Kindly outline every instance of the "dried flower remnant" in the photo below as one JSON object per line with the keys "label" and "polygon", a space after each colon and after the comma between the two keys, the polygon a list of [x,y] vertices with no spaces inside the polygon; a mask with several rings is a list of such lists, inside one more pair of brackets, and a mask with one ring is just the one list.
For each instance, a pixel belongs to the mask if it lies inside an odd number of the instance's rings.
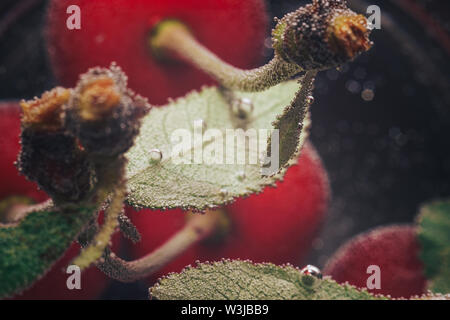
{"label": "dried flower remnant", "polygon": [[55,89],[45,92],[40,99],[35,98],[34,100],[28,101],[23,101],[20,103],[23,113],[22,120],[22,124],[27,127],[33,127],[50,130],[57,130],[62,128],[62,106],[67,103],[70,97],[70,90],[62,87],[56,87]]}
{"label": "dried flower remnant", "polygon": [[93,68],[81,77],[68,104],[66,120],[68,129],[78,138],[82,146],[92,155],[115,157],[125,152],[132,146],[140,126],[140,119],[147,113],[150,108],[146,99],[134,94],[131,90],[127,89],[127,77],[120,68],[113,64],[109,69],[101,68]]}
{"label": "dried flower remnant", "polygon": [[120,68],[112,64],[110,68],[93,68],[81,77],[75,89],[71,90],[58,87],[29,102],[21,102],[24,113],[22,120],[22,149],[19,156],[18,167],[27,178],[34,181],[51,196],[57,206],[64,208],[70,203],[101,205],[109,198],[109,205],[105,211],[104,222],[91,243],[74,262],[81,268],[87,267],[93,262],[100,258],[118,224],[118,217],[121,212],[126,195],[125,165],[127,161],[124,154],[134,143],[134,139],[139,131],[141,119],[150,108],[147,100],[136,95],[127,88],[127,78]]}
{"label": "dried flower remnant", "polygon": [[108,77],[101,77],[83,87],[80,91],[80,99],[79,112],[80,118],[86,121],[100,121],[111,113],[114,108],[119,105],[121,97],[120,90],[116,85],[113,79]]}
{"label": "dried flower remnant", "polygon": [[371,43],[369,39],[370,31],[367,20],[364,16],[351,11],[346,5],[345,1],[337,0],[317,0],[312,3],[300,8],[294,12],[288,14],[280,20],[273,32],[274,46],[275,51],[284,59],[299,65],[305,70],[322,70],[338,66],[354,58],[359,54],[370,49]]}
{"label": "dried flower remnant", "polygon": [[95,181],[95,175],[85,152],[79,148],[74,137],[67,133],[63,125],[63,110],[69,99],[71,90],[58,87],[43,94],[41,98],[36,98],[30,101],[22,101],[21,106],[23,111],[21,141],[22,147],[17,164],[20,172],[30,180],[34,181],[57,202],[76,202],[86,197],[93,188]]}
{"label": "dried flower remnant", "polygon": [[139,132],[141,119],[148,111],[150,107],[146,99],[139,96],[127,88],[127,77],[117,65],[113,64],[108,68],[94,68],[82,75],[66,108],[66,124],[68,129],[78,140],[93,162],[98,179],[98,194],[102,197],[108,194],[112,196],[108,207],[105,211],[105,221],[91,242],[73,262],[83,269],[100,259],[119,223],[119,219],[127,193],[125,173],[125,166],[127,162],[124,153],[134,144],[134,140]]}
{"label": "dried flower remnant", "polygon": [[369,50],[371,46],[371,43],[368,39],[369,30],[367,27],[367,21],[365,17],[359,14],[360,15],[340,15],[335,18],[328,28],[328,39],[331,49],[336,52],[341,51],[340,55],[348,59],[352,59],[360,53]]}

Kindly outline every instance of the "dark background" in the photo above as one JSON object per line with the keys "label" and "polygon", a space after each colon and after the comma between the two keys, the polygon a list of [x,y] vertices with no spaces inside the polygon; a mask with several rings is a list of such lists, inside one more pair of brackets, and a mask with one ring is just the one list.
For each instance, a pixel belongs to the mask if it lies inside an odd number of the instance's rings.
{"label": "dark background", "polygon": [[[333,192],[333,197],[327,220],[320,236],[315,242],[308,263],[323,267],[328,257],[348,238],[376,226],[398,223],[413,223],[418,208],[423,202],[450,195],[450,84],[450,39],[450,2],[445,0],[429,1],[398,0],[382,1],[370,0],[370,4],[379,4],[382,14],[382,29],[373,31],[372,40],[376,43],[372,50],[338,72],[334,70],[320,73],[316,81],[315,102],[312,111],[313,124],[311,138],[318,150],[328,171]],[[30,98],[55,85],[48,63],[41,34],[46,4],[45,0],[1,0],[0,5],[0,100]],[[103,298],[147,298],[146,287],[140,284],[126,285],[114,282]],[[296,0],[271,0],[269,16],[280,17],[307,1]],[[361,0],[349,1],[350,6],[364,12],[369,3]],[[267,48],[267,60],[273,55]]]}

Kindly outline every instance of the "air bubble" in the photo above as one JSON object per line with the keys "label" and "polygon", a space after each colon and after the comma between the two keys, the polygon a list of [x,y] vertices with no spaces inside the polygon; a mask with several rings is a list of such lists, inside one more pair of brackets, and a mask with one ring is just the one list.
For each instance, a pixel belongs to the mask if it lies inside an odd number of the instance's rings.
{"label": "air bubble", "polygon": [[322,274],[320,270],[316,267],[312,265],[308,265],[302,269],[301,272],[302,275],[301,280],[302,284],[307,287],[313,289],[317,287],[321,282],[320,279],[322,279]]}
{"label": "air bubble", "polygon": [[305,275],[309,275],[315,277],[319,279],[322,279],[322,274],[320,269],[315,266],[311,265],[308,265],[302,269],[301,272],[301,273]]}
{"label": "air bubble", "polygon": [[161,161],[163,156],[161,151],[158,149],[151,149],[149,152],[149,159],[151,163],[157,163]]}

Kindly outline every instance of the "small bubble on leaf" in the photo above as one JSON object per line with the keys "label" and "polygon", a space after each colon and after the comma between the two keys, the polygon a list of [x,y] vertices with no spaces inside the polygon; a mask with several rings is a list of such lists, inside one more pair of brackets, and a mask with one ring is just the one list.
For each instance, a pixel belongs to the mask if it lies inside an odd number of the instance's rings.
{"label": "small bubble on leaf", "polygon": [[149,152],[149,161],[152,163],[157,163],[161,161],[163,156],[161,151],[158,149],[151,149]]}
{"label": "small bubble on leaf", "polygon": [[301,272],[302,274],[306,275],[310,275],[320,279],[322,279],[322,274],[320,269],[315,266],[311,265],[308,265],[302,269]]}
{"label": "small bubble on leaf", "polygon": [[301,280],[302,284],[307,287],[312,288],[316,288],[320,283],[321,278],[322,280],[322,274],[320,270],[316,267],[312,265],[308,265],[302,269],[301,272],[302,275]]}

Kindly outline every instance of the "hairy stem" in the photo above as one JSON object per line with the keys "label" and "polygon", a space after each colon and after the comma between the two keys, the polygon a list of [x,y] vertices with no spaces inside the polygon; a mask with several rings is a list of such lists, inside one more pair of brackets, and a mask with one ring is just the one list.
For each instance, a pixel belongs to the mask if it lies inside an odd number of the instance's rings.
{"label": "hairy stem", "polygon": [[97,264],[102,271],[110,277],[123,282],[132,282],[147,277],[160,269],[169,262],[187,250],[188,248],[210,236],[220,227],[221,215],[226,214],[222,211],[218,210],[216,211],[208,211],[204,214],[196,214],[191,217],[183,228],[163,245],[142,258],[134,261],[127,262],[118,257],[108,249],[104,256],[105,261]]}
{"label": "hairy stem", "polygon": [[123,205],[127,193],[125,181],[120,181],[119,184],[114,192],[110,203],[104,214],[104,222],[100,228],[99,232],[95,236],[93,240],[81,253],[73,262],[73,264],[79,266],[81,270],[86,268],[99,259],[100,259],[105,249],[109,244],[112,235],[115,231],[119,224],[118,219],[119,215],[122,213]]}
{"label": "hairy stem", "polygon": [[186,27],[181,23],[172,20],[168,20],[161,23],[157,29],[156,33],[151,39],[151,47],[158,52],[163,51],[168,51],[173,53],[207,73],[218,81],[223,86],[230,89],[242,91],[261,91],[287,80],[298,73],[302,71],[302,68],[295,64],[287,62],[277,55],[267,64],[259,68],[248,70],[243,70],[235,67],[223,61],[196,40]]}

